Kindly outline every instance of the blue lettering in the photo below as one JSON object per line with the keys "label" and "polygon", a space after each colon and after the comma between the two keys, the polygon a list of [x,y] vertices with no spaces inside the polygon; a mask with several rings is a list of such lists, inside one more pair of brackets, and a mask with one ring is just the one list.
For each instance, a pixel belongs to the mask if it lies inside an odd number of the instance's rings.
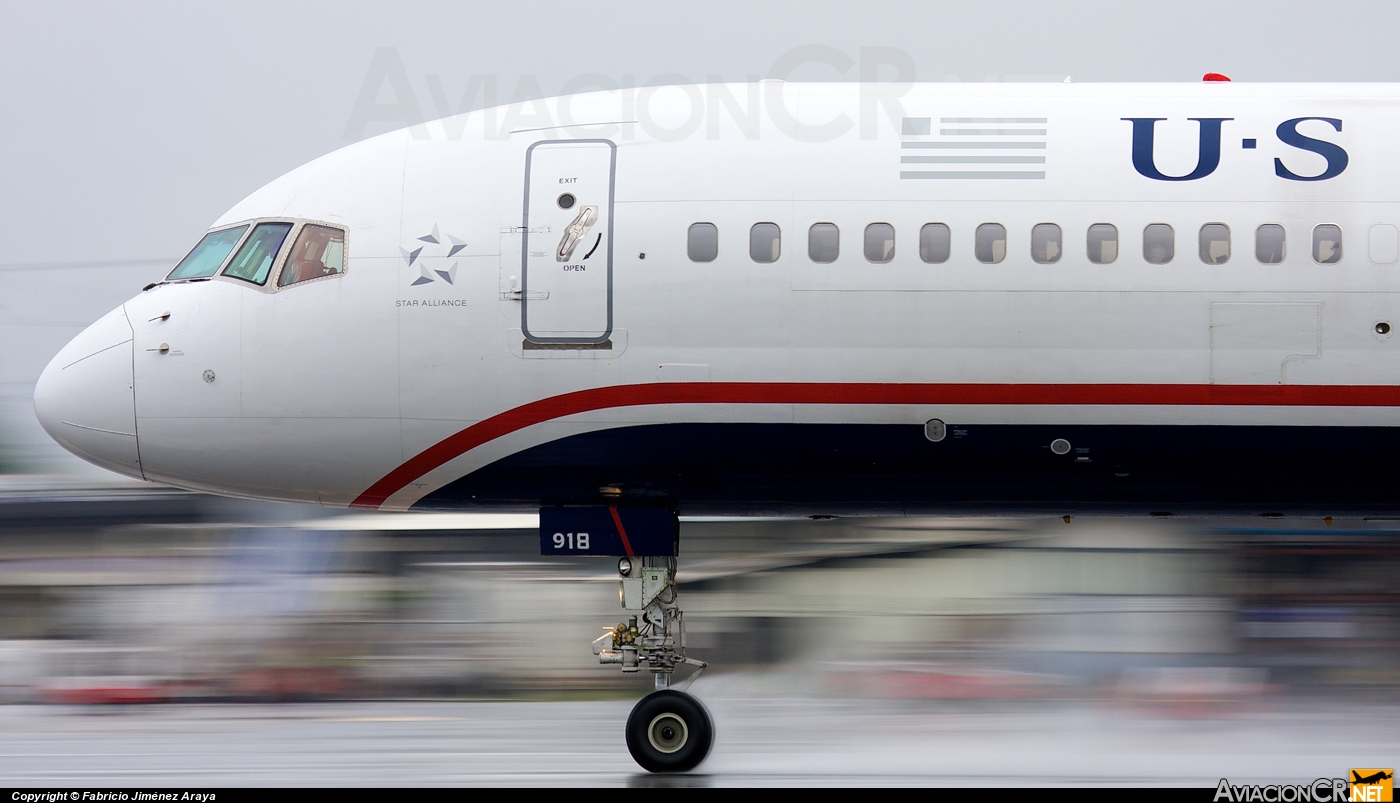
{"label": "blue lettering", "polygon": [[1349,160],[1348,155],[1344,149],[1333,143],[1305,136],[1296,130],[1299,123],[1311,120],[1318,120],[1328,123],[1338,132],[1342,132],[1342,120],[1334,118],[1314,117],[1302,117],[1289,120],[1279,125],[1276,132],[1279,139],[1285,144],[1323,156],[1327,163],[1326,169],[1320,174],[1313,176],[1301,176],[1294,173],[1284,166],[1281,159],[1275,158],[1274,162],[1276,175],[1282,178],[1298,181],[1319,181],[1329,179],[1341,174],[1347,167]]}
{"label": "blue lettering", "polygon": [[1182,176],[1169,176],[1162,173],[1156,168],[1154,158],[1154,143],[1155,123],[1166,118],[1120,118],[1133,123],[1132,159],[1135,169],[1145,177],[1162,181],[1190,181],[1206,177],[1215,171],[1219,164],[1221,145],[1221,130],[1223,122],[1235,118],[1187,118],[1199,122],[1198,161],[1194,171]]}

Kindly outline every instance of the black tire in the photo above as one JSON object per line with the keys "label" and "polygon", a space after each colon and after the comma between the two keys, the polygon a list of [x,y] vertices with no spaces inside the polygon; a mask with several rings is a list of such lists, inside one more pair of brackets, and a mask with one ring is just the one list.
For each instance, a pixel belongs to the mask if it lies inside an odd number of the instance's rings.
{"label": "black tire", "polygon": [[626,726],[626,740],[629,751],[636,762],[649,772],[685,772],[695,768],[706,758],[712,745],[714,729],[709,714],[700,702],[686,693],[662,689],[644,697],[632,710]]}

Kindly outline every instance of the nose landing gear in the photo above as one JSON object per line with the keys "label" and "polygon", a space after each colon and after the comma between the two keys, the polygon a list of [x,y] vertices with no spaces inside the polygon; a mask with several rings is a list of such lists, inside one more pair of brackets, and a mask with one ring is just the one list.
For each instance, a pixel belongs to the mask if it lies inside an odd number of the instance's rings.
{"label": "nose landing gear", "polygon": [[[653,674],[656,691],[641,700],[632,711],[626,727],[626,741],[632,757],[644,768],[653,772],[685,772],[699,765],[707,756],[713,741],[713,723],[700,701],[682,692],[708,664],[686,656],[684,618],[677,602],[676,572],[680,525],[675,511],[658,508],[563,506],[540,509],[540,541],[541,555],[608,556],[618,558],[619,599],[629,619],[609,628],[593,642],[593,652],[602,664],[617,664],[625,674],[639,673],[644,665]],[[687,664],[695,668],[677,689],[671,688],[676,667]]]}
{"label": "nose landing gear", "polygon": [[639,613],[609,629],[593,643],[593,650],[602,664],[619,664],[624,673],[640,672],[643,662],[654,675],[656,691],[641,700],[633,709],[625,729],[629,751],[638,764],[652,772],[685,772],[699,765],[708,754],[713,741],[713,725],[707,711],[694,697],[669,687],[677,665],[688,664],[697,668],[684,683],[688,686],[708,664],[686,656],[683,612],[678,607],[675,581],[676,557],[622,557],[618,566],[621,577],[619,595],[623,608]]}

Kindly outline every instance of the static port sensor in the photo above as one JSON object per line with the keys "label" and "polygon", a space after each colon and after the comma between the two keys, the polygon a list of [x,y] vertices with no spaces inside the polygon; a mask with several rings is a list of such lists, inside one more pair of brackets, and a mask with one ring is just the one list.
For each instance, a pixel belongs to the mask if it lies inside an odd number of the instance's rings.
{"label": "static port sensor", "polygon": [[672,511],[658,508],[609,507],[565,507],[543,508],[540,512],[540,546],[542,555],[586,555],[607,557],[636,556],[678,556],[678,519]]}

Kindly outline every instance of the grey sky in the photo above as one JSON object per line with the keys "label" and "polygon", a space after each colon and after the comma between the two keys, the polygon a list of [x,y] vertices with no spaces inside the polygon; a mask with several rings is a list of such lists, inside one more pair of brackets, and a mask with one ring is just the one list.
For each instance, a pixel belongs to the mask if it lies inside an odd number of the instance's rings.
{"label": "grey sky", "polygon": [[645,80],[664,73],[735,80],[766,73],[779,55],[801,44],[823,43],[855,56],[860,46],[894,46],[912,54],[920,80],[1069,74],[1077,81],[1196,80],[1207,70],[1223,71],[1238,80],[1400,80],[1399,6],[1378,2],[885,2],[757,3],[751,1],[684,4],[594,2],[240,3],[12,4],[0,35],[0,105],[8,118],[0,133],[0,242],[2,263],[177,256],[220,213],[258,186],[305,161],[346,144],[343,133],[374,49],[396,45],[425,112],[431,109],[425,75],[438,75],[454,105],[471,74],[496,74],[504,95],[524,73],[534,74],[547,94],[586,71]]}
{"label": "grey sky", "polygon": [[[1382,2],[1044,2],[736,2],[721,0],[703,3],[523,2],[274,3],[251,0],[235,4],[149,3],[10,3],[0,35],[0,276],[0,377],[4,401],[0,426],[40,451],[24,409],[27,384],[67,336],[165,271],[167,264],[15,269],[20,265],[176,258],[185,251],[213,219],[253,189],[302,163],[346,144],[345,130],[376,47],[396,46],[424,113],[435,116],[426,76],[436,75],[454,106],[472,75],[493,74],[506,100],[527,74],[549,95],[583,72],[646,81],[671,72],[696,81],[766,75],[779,56],[797,46],[822,43],[856,57],[861,46],[896,47],[912,55],[918,79],[976,81],[1072,75],[1075,81],[1195,81],[1206,71],[1221,71],[1240,81],[1400,81],[1400,5]],[[813,69],[795,78],[853,80],[857,76]]]}

